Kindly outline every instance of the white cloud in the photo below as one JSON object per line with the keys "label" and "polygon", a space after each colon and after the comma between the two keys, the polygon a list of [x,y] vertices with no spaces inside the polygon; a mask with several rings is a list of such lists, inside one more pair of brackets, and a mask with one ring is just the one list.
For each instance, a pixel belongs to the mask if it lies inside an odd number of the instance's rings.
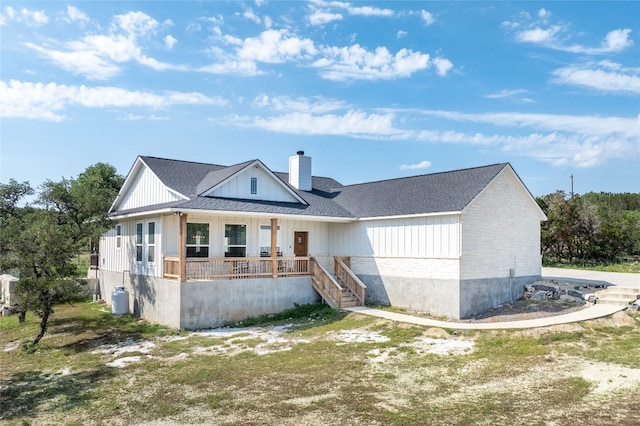
{"label": "white cloud", "polygon": [[258,37],[245,39],[237,53],[237,58],[246,60],[269,63],[281,63],[307,56],[314,55],[316,51],[313,41],[309,39],[303,39],[290,35],[287,30],[266,30]]}
{"label": "white cloud", "polygon": [[495,99],[511,97],[519,95],[525,93],[527,93],[527,90],[523,89],[518,89],[508,90],[504,89],[500,91],[499,92],[483,96],[486,98],[491,99]]}
{"label": "white cloud", "polygon": [[274,111],[281,112],[305,112],[309,113],[320,114],[338,110],[345,109],[347,106],[343,101],[331,99],[325,99],[322,97],[309,98],[305,97],[292,98],[284,96],[276,97],[270,97],[264,94],[253,99],[252,106],[260,108],[268,108]]}
{"label": "white cloud", "polygon": [[178,40],[172,36],[170,35],[168,35],[164,37],[165,45],[168,49],[172,49],[174,47]]}
{"label": "white cloud", "polygon": [[428,68],[430,64],[429,55],[401,48],[394,56],[384,47],[379,47],[374,51],[369,51],[358,44],[343,48],[333,47],[323,49],[324,56],[314,62],[313,66],[319,69],[322,77],[327,79],[340,81],[349,80],[367,80],[390,79],[409,76],[415,72]]}
{"label": "white cloud", "polygon": [[317,26],[326,24],[335,21],[342,20],[343,16],[339,13],[333,13],[322,11],[316,11],[308,16],[308,20],[311,25]]}
{"label": "white cloud", "polygon": [[420,13],[420,15],[422,19],[427,26],[431,25],[435,22],[435,18],[433,16],[430,12],[425,10],[421,10]]}
{"label": "white cloud", "polygon": [[355,6],[350,2],[333,1],[315,0],[311,2],[311,12],[307,18],[310,24],[316,26],[323,25],[335,21],[342,20],[344,17],[341,10],[352,16],[363,16],[386,17],[390,17],[394,16],[394,11],[390,9],[386,9],[369,6]]}
{"label": "white cloud", "polygon": [[445,77],[454,66],[447,58],[437,58],[431,62],[429,54],[405,49],[392,53],[385,47],[379,47],[371,51],[357,44],[342,47],[334,46],[316,46],[313,40],[299,37],[285,29],[267,29],[256,37],[242,39],[233,35],[225,34],[216,26],[214,42],[220,43],[209,48],[210,54],[216,58],[216,62],[199,68],[199,71],[220,74],[235,74],[247,76],[253,76],[265,73],[257,64],[275,64],[292,63],[299,66],[316,68],[321,78],[335,81],[391,79],[408,77],[416,72],[433,67],[438,75]]}
{"label": "white cloud", "polygon": [[436,71],[439,76],[446,76],[448,73],[453,67],[453,66],[452,62],[445,58],[438,57],[433,60],[434,66],[436,67]]}
{"label": "white cloud", "polygon": [[30,27],[39,27],[47,24],[49,19],[47,15],[44,11],[31,10],[24,8],[17,10],[10,6],[6,6],[5,9],[5,13],[1,18],[3,25],[8,21],[13,21],[25,24]]}
{"label": "white cloud", "polygon": [[76,7],[71,5],[67,5],[66,18],[69,22],[77,22],[81,24],[87,24],[90,20],[87,14],[82,11]]}
{"label": "white cloud", "polygon": [[372,16],[392,17],[394,14],[393,10],[389,9],[383,9],[374,7],[366,6],[362,6],[358,7],[349,6],[347,9],[351,15]]}
{"label": "white cloud", "polygon": [[156,93],[140,91],[130,91],[122,88],[103,86],[90,87],[82,85],[76,86],[59,85],[55,83],[44,84],[12,80],[7,83],[0,81],[0,98],[4,100],[0,105],[0,117],[44,120],[57,122],[62,121],[66,118],[62,113],[67,108],[77,106],[88,108],[111,108],[146,107],[156,109],[166,108],[175,105],[224,105],[225,101],[221,98],[212,98],[196,92],[168,92]]}
{"label": "white cloud", "polygon": [[251,10],[252,9],[248,9],[243,12],[242,16],[246,19],[251,21],[257,24],[262,24],[262,19]]}
{"label": "white cloud", "polygon": [[431,162],[426,160],[425,160],[415,164],[404,164],[398,167],[402,170],[419,170],[428,168],[431,166]]}
{"label": "white cloud", "polygon": [[532,17],[527,14],[520,15],[521,20],[517,22],[509,21],[502,22],[502,27],[510,31],[516,31],[515,36],[516,40],[521,42],[538,44],[551,49],[575,53],[594,55],[617,53],[622,51],[633,45],[633,41],[630,38],[631,29],[619,29],[613,30],[607,33],[604,39],[598,47],[587,46],[579,44],[568,44],[573,35],[570,31],[570,26],[565,24],[550,24],[549,21],[551,14],[547,9],[540,9],[538,13],[538,19],[532,21]]}
{"label": "white cloud", "polygon": [[435,116],[453,121],[490,124],[500,128],[517,128],[522,135],[514,135],[513,133],[488,135],[480,133],[469,134],[457,131],[419,131],[414,139],[437,143],[453,143],[501,146],[503,150],[519,155],[531,157],[554,165],[571,164],[580,167],[586,168],[601,164],[612,158],[623,158],[633,154],[637,149],[638,129],[640,125],[640,116],[631,118],[619,117],[579,116],[544,114],[500,113],[468,114],[451,111],[421,111],[426,115]]}
{"label": "white cloud", "polygon": [[547,19],[550,18],[551,14],[551,12],[543,8],[538,11],[538,17],[543,19]]}
{"label": "white cloud", "polygon": [[159,27],[159,22],[143,12],[129,12],[125,14],[114,16],[113,21],[115,25],[134,37],[146,35],[154,31]]}
{"label": "white cloud", "polygon": [[556,83],[573,85],[592,89],[607,92],[636,95],[640,94],[640,68],[626,68],[614,63],[604,61],[596,64],[583,64],[573,65],[558,69],[553,72]]}
{"label": "white cloud", "polygon": [[50,60],[63,69],[71,72],[83,75],[92,80],[104,80],[112,77],[120,72],[120,67],[113,63],[102,58],[94,52],[88,51],[62,51],[53,49],[49,49],[30,43],[25,43],[25,46],[38,52]]}
{"label": "white cloud", "polygon": [[397,39],[400,39],[405,37],[409,33],[405,32],[407,31],[399,30],[396,35]]}
{"label": "white cloud", "polygon": [[[34,50],[61,68],[73,73],[82,75],[91,80],[105,80],[119,74],[121,70],[120,64],[133,61],[159,71],[168,70],[187,70],[186,66],[164,63],[143,54],[139,38],[155,34],[160,25],[156,20],[141,12],[128,12],[130,13],[114,16],[109,34],[95,34],[87,35],[79,39],[57,44],[53,41],[47,46],[34,44],[29,42],[23,45]],[[168,35],[164,40],[167,47],[171,48],[176,40]],[[170,21],[165,21],[164,25],[171,25]]]}
{"label": "white cloud", "polygon": [[561,30],[561,26],[553,26],[546,29],[539,28],[535,28],[519,32],[516,34],[516,38],[518,41],[525,42],[544,44],[551,44],[556,36]]}
{"label": "white cloud", "polygon": [[365,137],[369,138],[392,137],[399,137],[405,132],[394,127],[394,116],[390,114],[370,114],[360,111],[349,110],[343,114],[330,114],[316,115],[306,112],[292,112],[273,117],[225,117],[224,122],[246,127],[254,127],[277,132],[298,134],[343,135],[360,138]]}
{"label": "white cloud", "polygon": [[254,61],[246,60],[236,60],[228,58],[220,62],[198,68],[198,71],[208,73],[225,75],[226,74],[234,74],[244,76],[254,76],[262,74],[264,73],[258,69],[257,65]]}

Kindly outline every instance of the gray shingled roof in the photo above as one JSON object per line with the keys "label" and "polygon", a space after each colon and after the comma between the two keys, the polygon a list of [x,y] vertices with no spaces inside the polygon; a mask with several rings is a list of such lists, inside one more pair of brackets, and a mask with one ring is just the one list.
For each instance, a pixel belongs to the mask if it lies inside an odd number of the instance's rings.
{"label": "gray shingled roof", "polygon": [[480,167],[380,181],[348,186],[344,186],[334,200],[357,217],[372,217],[460,211],[470,203],[495,177],[508,163]]}
{"label": "gray shingled roof", "polygon": [[333,179],[324,177],[312,177],[312,191],[298,191],[288,184],[288,173],[274,172],[286,185],[309,204],[305,206],[301,204],[198,196],[203,192],[228,178],[255,160],[229,166],[191,162],[144,156],[140,157],[166,186],[190,198],[189,199],[126,211],[120,211],[116,214],[128,214],[164,208],[177,208],[203,210],[248,212],[345,218],[374,217],[460,211],[480,193],[508,163],[499,164],[453,171],[344,186]]}

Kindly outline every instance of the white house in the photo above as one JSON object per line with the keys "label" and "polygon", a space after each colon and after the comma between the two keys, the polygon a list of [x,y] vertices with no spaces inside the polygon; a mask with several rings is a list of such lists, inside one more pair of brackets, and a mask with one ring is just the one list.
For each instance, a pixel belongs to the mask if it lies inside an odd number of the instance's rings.
{"label": "white house", "polygon": [[300,152],[289,158],[289,173],[272,172],[260,159],[229,166],[138,156],[109,212],[117,225],[102,238],[100,246],[100,280],[103,297],[109,302],[113,288],[123,286],[130,292],[130,310],[146,319],[177,328],[191,329],[216,326],[250,316],[278,311],[322,299],[336,307],[367,303],[400,306],[455,318],[466,318],[522,296],[524,284],[537,280],[541,275],[540,222],[547,218],[509,163],[345,186],[332,179],[311,175],[311,158]]}

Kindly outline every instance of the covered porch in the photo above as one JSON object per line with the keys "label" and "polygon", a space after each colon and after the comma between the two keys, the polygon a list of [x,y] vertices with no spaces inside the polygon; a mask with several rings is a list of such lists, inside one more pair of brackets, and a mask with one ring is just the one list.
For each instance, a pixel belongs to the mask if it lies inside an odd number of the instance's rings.
{"label": "covered porch", "polygon": [[[178,235],[178,256],[172,255],[164,255],[162,259],[162,278],[180,281],[227,279],[270,278],[301,276],[308,276],[310,271],[306,237],[300,250],[296,245],[294,252],[283,256],[279,242],[279,226],[277,218],[270,218],[270,225],[263,226],[268,230],[264,236],[268,241],[260,241],[259,255],[247,256],[246,241],[246,235],[242,235],[243,250],[227,248],[218,255],[209,256],[209,243],[208,229],[203,235],[193,235],[188,230],[188,215],[184,213],[178,213],[179,218]],[[197,246],[202,241],[206,243],[207,250],[197,250]],[[254,244],[254,254],[257,249]]]}

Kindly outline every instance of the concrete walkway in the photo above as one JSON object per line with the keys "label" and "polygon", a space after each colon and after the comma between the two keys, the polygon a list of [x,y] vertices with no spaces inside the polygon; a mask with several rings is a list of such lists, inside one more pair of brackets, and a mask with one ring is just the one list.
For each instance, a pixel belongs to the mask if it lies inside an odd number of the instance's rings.
{"label": "concrete walkway", "polygon": [[[498,329],[521,329],[543,327],[577,322],[605,317],[625,309],[627,307],[604,304],[597,304],[567,314],[535,319],[492,323],[443,321],[397,313],[365,307],[345,308],[349,311],[400,322],[430,327],[466,330],[473,329],[481,330]],[[542,274],[544,279],[552,279],[570,281],[577,281],[605,283],[613,285],[629,287],[640,287],[640,274],[611,273],[557,268],[543,268]]]}

